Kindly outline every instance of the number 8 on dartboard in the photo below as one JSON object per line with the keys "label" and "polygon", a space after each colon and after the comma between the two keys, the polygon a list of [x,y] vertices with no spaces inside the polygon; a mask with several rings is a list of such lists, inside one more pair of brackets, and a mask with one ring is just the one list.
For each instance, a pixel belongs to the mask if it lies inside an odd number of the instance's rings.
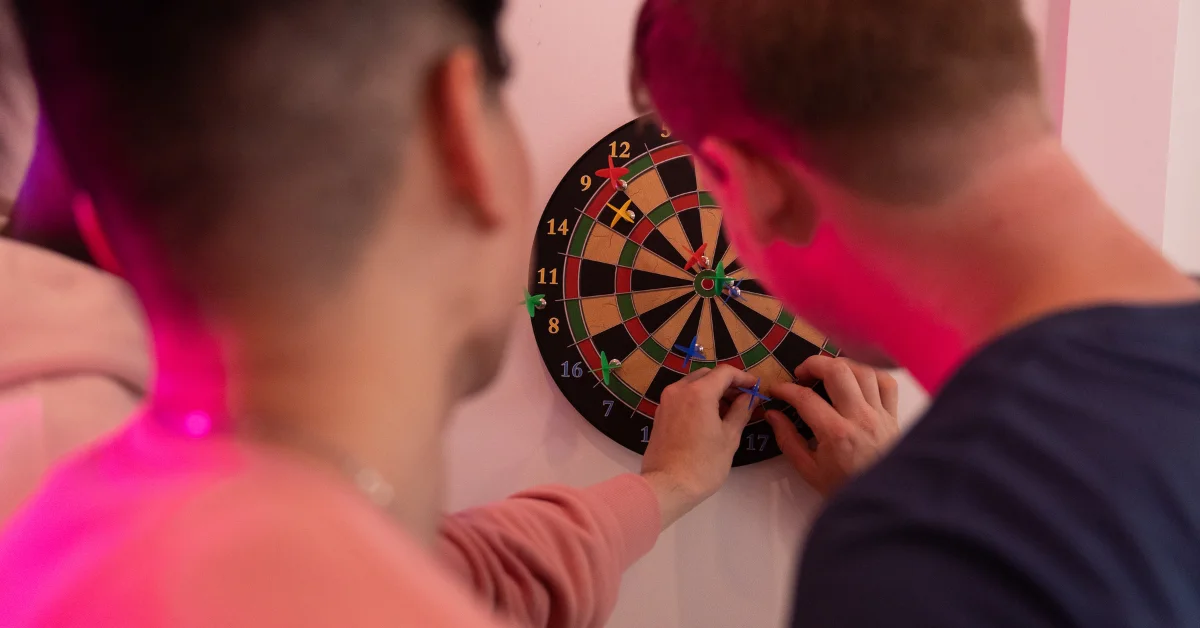
{"label": "number 8 on dartboard", "polygon": [[[647,117],[630,123],[597,142],[564,176],[541,217],[530,268],[529,291],[544,295],[546,306],[533,314],[533,329],[544,361],[556,385],[585,419],[616,442],[640,454],[645,452],[663,390],[695,369],[729,364],[761,378],[764,387],[791,380],[794,369],[811,355],[839,353],[824,335],[786,311],[743,266],[723,227],[722,211],[703,180],[698,180],[689,148]],[[752,464],[780,454],[761,409],[746,429],[734,465]],[[775,400],[766,405],[796,417],[794,411]],[[802,435],[812,433],[797,419]]]}

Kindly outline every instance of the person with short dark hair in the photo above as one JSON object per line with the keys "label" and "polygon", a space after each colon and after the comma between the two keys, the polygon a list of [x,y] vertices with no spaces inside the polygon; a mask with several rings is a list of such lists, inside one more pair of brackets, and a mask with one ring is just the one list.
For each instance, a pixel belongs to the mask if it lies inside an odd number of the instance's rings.
{"label": "person with short dark hair", "polygon": [[[59,146],[67,180],[80,186],[70,212],[132,286],[152,334],[155,368],[144,407],[130,426],[59,467],[0,535],[0,624],[7,626],[491,626],[503,621],[532,626],[601,626],[612,612],[622,571],[651,549],[660,532],[716,491],[727,477],[751,410],[744,395],[722,416],[722,398],[755,380],[729,367],[697,372],[668,388],[640,474],[628,474],[589,488],[543,487],[487,507],[442,516],[442,431],[452,404],[493,380],[523,282],[530,183],[522,144],[499,91],[507,66],[495,29],[502,0],[189,0],[98,3],[91,0],[18,0],[17,7],[50,134]],[[0,420],[48,417],[46,380],[78,374],[105,376],[115,354],[145,357],[128,337],[115,349],[53,363],[23,359],[13,369],[29,387],[0,378]],[[46,331],[40,320],[22,320],[23,329]]]}
{"label": "person with short dark hair", "polygon": [[724,208],[726,225],[742,259],[787,306],[850,347],[896,360],[936,397],[924,419],[868,472],[854,478],[886,450],[887,430],[866,375],[833,360],[817,359],[801,369],[827,382],[833,406],[800,387],[772,391],[795,405],[818,438],[813,450],[780,415],[770,417],[783,450],[804,477],[833,496],[809,535],[796,586],[794,627],[1200,626],[1200,366],[1200,290],[1117,217],[1061,146],[1043,100],[1035,41],[1016,0],[646,0],[637,30],[635,96],[692,147],[699,167]]}

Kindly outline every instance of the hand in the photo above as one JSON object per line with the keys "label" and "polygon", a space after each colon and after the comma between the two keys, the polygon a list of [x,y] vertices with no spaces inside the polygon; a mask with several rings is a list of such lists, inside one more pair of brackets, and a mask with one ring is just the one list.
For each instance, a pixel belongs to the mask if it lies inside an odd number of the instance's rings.
{"label": "hand", "polygon": [[729,366],[721,366],[714,370],[704,369],[694,372],[664,390],[656,416],[650,442],[643,460],[642,473],[659,497],[664,529],[717,491],[728,477],[734,456],[740,445],[742,432],[751,415],[749,395],[743,395],[731,404],[723,417],[720,412],[721,402],[735,387],[752,387],[758,378]]}
{"label": "hand", "polygon": [[814,451],[800,435],[791,420],[777,411],[768,412],[767,417],[782,451],[808,483],[826,498],[849,480],[863,472],[887,452],[899,437],[898,412],[898,387],[894,377],[850,360],[818,356],[808,360],[797,369],[795,375],[802,384],[822,380],[833,402],[832,406],[811,389],[791,384],[772,386],[772,395],[791,404],[813,431],[818,444]]}

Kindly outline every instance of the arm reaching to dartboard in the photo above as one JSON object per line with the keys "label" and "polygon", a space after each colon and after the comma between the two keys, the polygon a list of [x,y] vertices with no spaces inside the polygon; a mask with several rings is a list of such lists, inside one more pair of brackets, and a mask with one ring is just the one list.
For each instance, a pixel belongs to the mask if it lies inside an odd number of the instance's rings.
{"label": "arm reaching to dartboard", "polygon": [[615,604],[622,573],[652,548],[660,532],[716,492],[727,478],[745,426],[751,415],[748,396],[741,396],[722,417],[721,401],[737,388],[753,385],[757,378],[730,367],[697,371],[665,390],[640,475],[628,474],[589,488],[547,487],[530,490],[498,503],[447,516],[441,528],[438,550],[445,563],[461,575],[497,612],[521,626],[572,628],[604,626]]}

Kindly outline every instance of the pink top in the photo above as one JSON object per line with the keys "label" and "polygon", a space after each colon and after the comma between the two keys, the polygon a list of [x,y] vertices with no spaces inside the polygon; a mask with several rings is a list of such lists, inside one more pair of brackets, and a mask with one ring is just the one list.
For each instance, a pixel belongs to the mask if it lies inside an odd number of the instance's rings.
{"label": "pink top", "polygon": [[615,603],[620,574],[651,548],[660,530],[656,497],[641,476],[626,475],[588,489],[540,488],[491,506],[447,517],[436,559],[340,476],[287,451],[224,437],[194,439],[168,434],[148,420],[140,420],[122,434],[58,470],[0,540],[0,623],[9,627],[143,626],[388,626],[454,627],[503,625],[498,616],[521,626],[602,626]]}
{"label": "pink top", "polygon": [[287,626],[496,626],[505,619],[519,626],[602,626],[614,608],[621,572],[651,549],[662,526],[657,499],[642,477],[628,474],[587,489],[544,486],[492,505],[446,517],[434,552],[420,546],[338,475],[286,451],[217,436],[198,440],[167,433],[148,420],[138,421],[93,449],[88,446],[112,431],[138,402],[150,370],[136,307],[124,287],[113,278],[46,252],[0,239],[0,523],[37,488],[48,467],[67,456],[78,456],[57,470],[0,534],[0,627]]}

